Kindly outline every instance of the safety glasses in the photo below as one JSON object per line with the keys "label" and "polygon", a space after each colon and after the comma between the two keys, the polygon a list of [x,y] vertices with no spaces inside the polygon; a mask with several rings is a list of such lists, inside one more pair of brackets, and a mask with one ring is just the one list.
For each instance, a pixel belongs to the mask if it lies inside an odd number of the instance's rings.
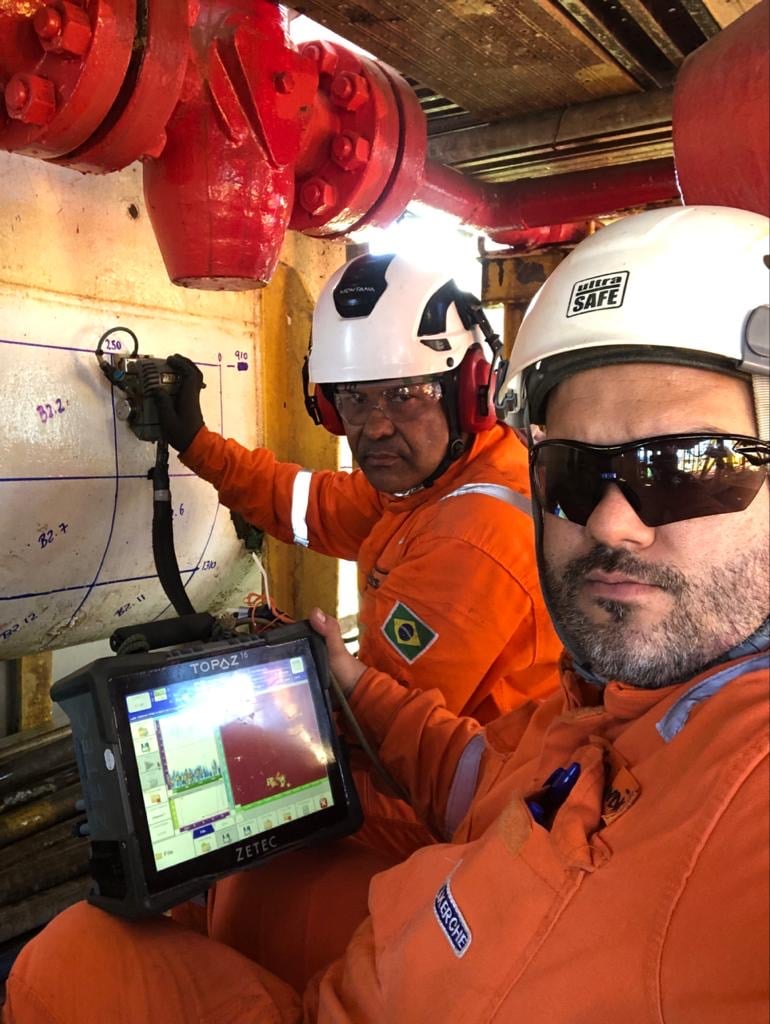
{"label": "safety glasses", "polygon": [[715,434],[687,434],[652,437],[617,446],[598,446],[565,440],[547,440],[533,446],[530,456],[535,498],[544,511],[582,526],[586,523],[610,485],[616,485],[644,524],[651,528],[683,520],[741,511],[748,507],[767,478],[770,461],[770,445],[753,437]]}
{"label": "safety glasses", "polygon": [[394,382],[392,386],[336,385],[334,392],[334,400],[339,414],[346,423],[356,426],[364,425],[373,411],[377,409],[394,424],[409,422],[419,418],[428,406],[433,405],[442,397],[442,384],[437,380],[427,380],[423,379],[415,382],[404,381]]}

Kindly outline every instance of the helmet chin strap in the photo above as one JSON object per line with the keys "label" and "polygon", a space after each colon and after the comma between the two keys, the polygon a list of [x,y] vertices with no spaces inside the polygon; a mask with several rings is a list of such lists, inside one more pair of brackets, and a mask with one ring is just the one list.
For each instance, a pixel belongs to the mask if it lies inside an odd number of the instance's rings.
{"label": "helmet chin strap", "polygon": [[449,439],[446,451],[438,465],[422,482],[409,490],[406,494],[412,494],[420,490],[430,488],[446,472],[448,468],[466,452],[469,446],[469,437],[462,434],[459,429],[457,406],[457,387],[459,369],[443,375],[442,381],[442,392],[441,401],[449,428]]}

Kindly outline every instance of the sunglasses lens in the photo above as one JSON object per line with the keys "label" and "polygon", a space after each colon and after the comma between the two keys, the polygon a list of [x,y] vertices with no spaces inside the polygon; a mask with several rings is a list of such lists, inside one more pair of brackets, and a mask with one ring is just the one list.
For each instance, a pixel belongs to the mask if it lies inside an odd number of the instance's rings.
{"label": "sunglasses lens", "polygon": [[534,449],[534,465],[535,497],[545,512],[580,525],[585,524],[601,497],[603,487],[597,471],[597,464],[592,454],[580,448],[565,444],[545,444]]}
{"label": "sunglasses lens", "polygon": [[581,525],[585,524],[610,483],[614,483],[645,525],[655,527],[683,520],[741,511],[748,507],[767,478],[769,455],[767,448],[749,439],[718,437],[683,437],[651,439],[615,449],[559,442],[545,442],[533,449],[535,496],[545,512]]}
{"label": "sunglasses lens", "polygon": [[638,514],[647,525],[652,526],[745,510],[755,497],[767,475],[767,466],[747,456],[746,443],[736,439],[716,437],[712,438],[673,438],[641,445],[621,455],[622,465],[618,474],[628,481],[639,502]]}

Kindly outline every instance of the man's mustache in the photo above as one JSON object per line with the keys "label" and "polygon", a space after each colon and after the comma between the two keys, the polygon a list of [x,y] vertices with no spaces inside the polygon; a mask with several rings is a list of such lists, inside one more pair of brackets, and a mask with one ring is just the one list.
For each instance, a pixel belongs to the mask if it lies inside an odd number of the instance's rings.
{"label": "man's mustache", "polygon": [[569,562],[561,575],[563,584],[568,587],[574,587],[583,582],[584,578],[592,571],[597,570],[609,573],[617,572],[628,576],[641,583],[657,586],[676,595],[683,593],[688,587],[687,579],[682,573],[669,567],[643,561],[627,551],[600,545],[594,548],[586,555]]}
{"label": "man's mustache", "polygon": [[357,459],[360,461],[372,454],[391,454],[401,456],[405,454],[401,446],[394,442],[391,437],[386,440],[378,440],[366,442],[362,441],[359,445],[356,454]]}

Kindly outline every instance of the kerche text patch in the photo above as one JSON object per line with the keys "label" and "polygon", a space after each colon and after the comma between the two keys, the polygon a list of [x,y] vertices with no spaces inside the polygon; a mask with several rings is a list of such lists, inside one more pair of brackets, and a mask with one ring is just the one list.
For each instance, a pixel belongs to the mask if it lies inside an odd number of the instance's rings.
{"label": "kerche text patch", "polygon": [[575,283],[570,296],[567,317],[574,316],[603,309],[616,308],[622,306],[629,275],[629,271],[622,271],[581,280]]}
{"label": "kerche text patch", "polygon": [[454,899],[451,889],[449,879],[440,888],[434,900],[434,914],[453,951],[458,958],[462,957],[467,951],[472,941],[472,935],[470,929]]}

